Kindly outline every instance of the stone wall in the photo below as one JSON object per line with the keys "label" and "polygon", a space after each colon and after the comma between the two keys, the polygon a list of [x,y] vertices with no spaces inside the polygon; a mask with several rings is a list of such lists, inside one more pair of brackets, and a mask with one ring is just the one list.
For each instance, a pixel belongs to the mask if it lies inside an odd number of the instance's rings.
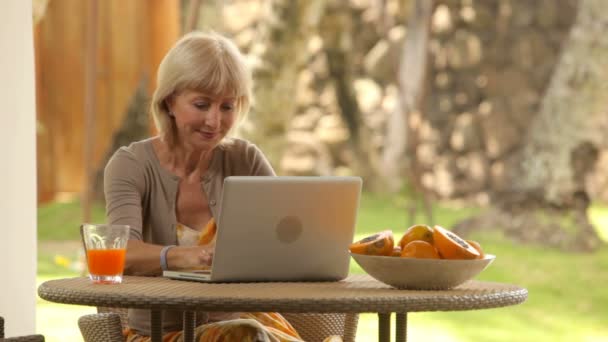
{"label": "stone wall", "polygon": [[431,62],[428,96],[426,100],[424,118],[409,118],[418,144],[410,146],[416,161],[424,171],[420,176],[423,184],[441,198],[473,197],[484,202],[492,191],[503,190],[510,185],[505,182],[505,171],[510,169],[511,156],[520,148],[530,122],[536,113],[558,57],[562,45],[576,14],[576,1],[564,0],[529,1],[525,0],[499,1],[453,1],[440,1],[434,13],[430,48]]}
{"label": "stone wall", "polygon": [[[430,72],[423,116],[413,115],[408,118],[409,138],[409,155],[421,171],[418,175],[420,181],[436,198],[456,198],[485,203],[493,191],[499,191],[508,186],[503,175],[513,161],[512,155],[520,148],[530,122],[536,113],[565,39],[576,14],[577,0],[440,0],[434,12],[430,45]],[[327,61],[323,51],[323,32],[310,37],[307,51],[308,63],[299,76],[296,111],[292,117],[286,139],[287,149],[277,168],[284,174],[306,175],[350,174],[354,156],[349,143],[349,132],[340,115],[334,84],[328,77]],[[354,25],[351,33],[353,37],[354,86],[364,123],[373,131],[369,143],[380,153],[384,147],[387,119],[397,103],[396,79],[399,59],[405,35],[410,1],[388,0],[384,18],[378,10],[378,0],[349,0]],[[256,29],[263,17],[260,1],[231,1],[223,9],[225,28],[245,51],[254,57],[256,49],[268,48],[255,45]],[[608,200],[608,146],[601,152],[598,169],[589,180],[592,197]]]}

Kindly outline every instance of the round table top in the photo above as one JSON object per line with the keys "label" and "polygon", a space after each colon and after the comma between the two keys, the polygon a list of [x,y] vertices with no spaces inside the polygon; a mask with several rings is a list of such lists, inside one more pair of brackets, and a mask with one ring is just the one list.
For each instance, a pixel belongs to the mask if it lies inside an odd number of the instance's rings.
{"label": "round table top", "polygon": [[261,283],[204,283],[156,277],[125,276],[122,284],[110,285],[92,284],[87,277],[61,279],[47,281],[39,286],[38,291],[41,298],[54,302],[72,304],[111,307],[136,308],[159,310],[168,309],[198,311],[240,311],[245,312],[260,311],[297,312],[357,312],[400,313],[422,311],[451,311],[501,307],[523,303],[527,298],[528,293],[526,289],[513,285],[493,282],[471,281],[449,290],[428,291],[412,290],[399,290],[379,282],[367,275],[352,275],[344,280],[335,282],[283,282]]}

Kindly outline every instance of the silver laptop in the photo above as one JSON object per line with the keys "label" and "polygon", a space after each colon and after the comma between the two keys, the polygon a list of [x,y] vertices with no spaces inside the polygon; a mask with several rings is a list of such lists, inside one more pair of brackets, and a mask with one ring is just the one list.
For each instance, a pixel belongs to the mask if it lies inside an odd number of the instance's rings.
{"label": "silver laptop", "polygon": [[169,278],[216,282],[300,281],[334,281],[343,279],[348,275],[350,259],[347,246],[353,241],[362,183],[360,177],[282,177],[232,176],[225,179],[221,203],[215,253],[211,269],[207,271],[164,271],[163,275]]}

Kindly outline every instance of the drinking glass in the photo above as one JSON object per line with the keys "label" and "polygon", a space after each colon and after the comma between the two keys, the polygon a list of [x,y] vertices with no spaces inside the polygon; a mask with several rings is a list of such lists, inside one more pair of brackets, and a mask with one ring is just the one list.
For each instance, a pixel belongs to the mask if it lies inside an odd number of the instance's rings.
{"label": "drinking glass", "polygon": [[122,282],[125,260],[127,242],[129,238],[129,225],[91,224],[84,224],[82,227],[82,236],[87,258],[87,264],[90,278],[93,283],[108,284],[117,284]]}

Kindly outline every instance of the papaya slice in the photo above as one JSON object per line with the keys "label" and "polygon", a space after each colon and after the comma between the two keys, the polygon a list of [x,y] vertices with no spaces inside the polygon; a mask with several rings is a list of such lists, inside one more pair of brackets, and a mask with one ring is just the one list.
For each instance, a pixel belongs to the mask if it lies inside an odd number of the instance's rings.
{"label": "papaya slice", "polygon": [[433,228],[433,235],[434,245],[443,259],[475,259],[479,258],[480,254],[473,246],[454,233],[440,226],[436,225]]}
{"label": "papaya slice", "polygon": [[380,232],[362,239],[358,241],[353,243],[349,246],[349,250],[353,253],[358,254],[374,255],[389,256],[393,253],[394,241],[393,232],[390,230],[386,230],[381,232]]}
{"label": "papaya slice", "polygon": [[214,239],[216,235],[217,227],[216,223],[214,218],[212,217],[209,221],[206,226],[203,230],[199,237],[198,244],[199,246],[206,245],[210,244]]}
{"label": "papaya slice", "polygon": [[465,240],[478,251],[480,255],[478,258],[478,259],[482,259],[485,257],[485,253],[484,253],[482,248],[478,241],[471,240]]}
{"label": "papaya slice", "polygon": [[397,246],[394,246],[391,255],[392,256],[400,257],[402,252],[402,251],[401,247]]}

